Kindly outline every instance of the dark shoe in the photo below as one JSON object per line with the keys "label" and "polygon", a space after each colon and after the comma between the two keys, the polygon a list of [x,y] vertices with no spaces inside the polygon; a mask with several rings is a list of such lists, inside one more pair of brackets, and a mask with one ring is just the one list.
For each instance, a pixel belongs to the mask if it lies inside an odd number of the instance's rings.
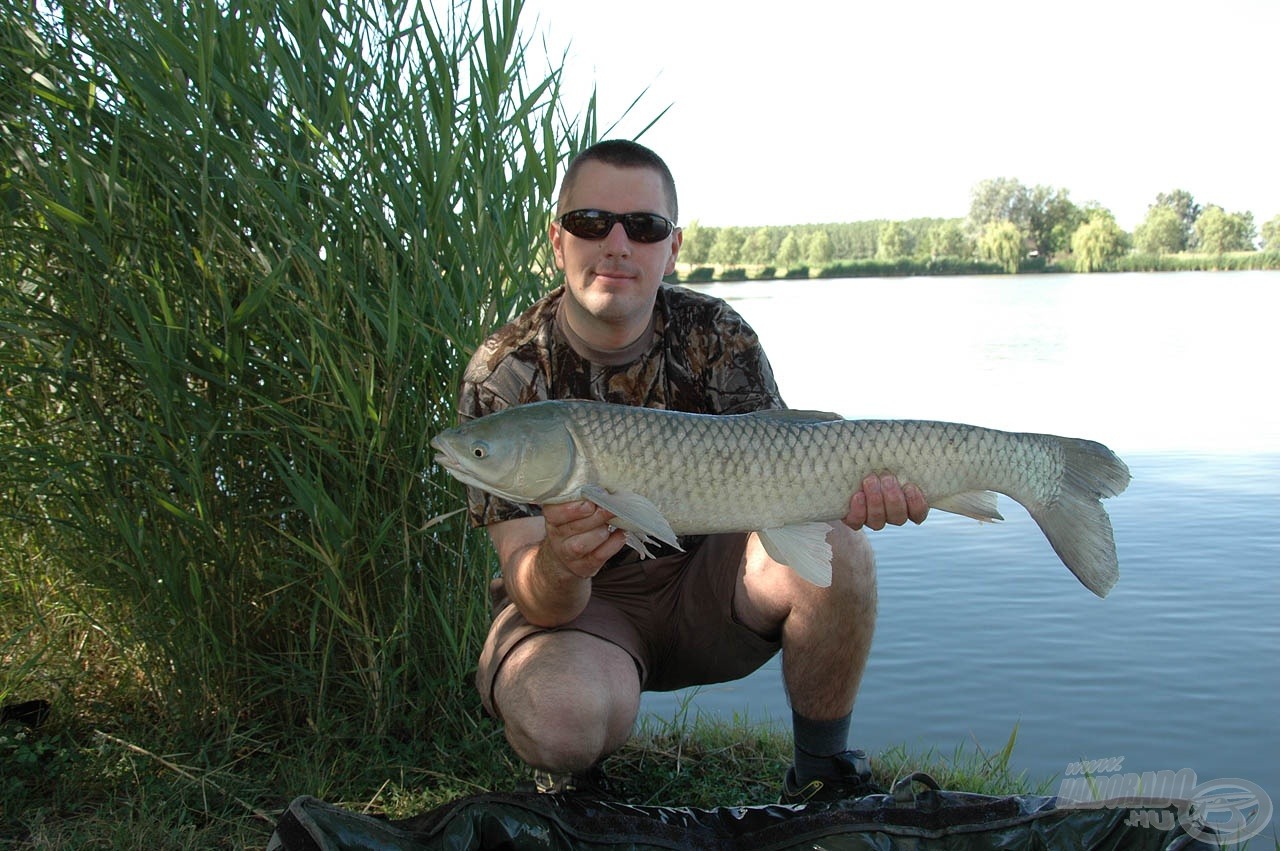
{"label": "dark shoe", "polygon": [[611,796],[610,784],[599,762],[583,772],[578,773],[560,774],[538,769],[533,770],[532,791],[542,794],[572,795],[597,799],[605,799]]}
{"label": "dark shoe", "polygon": [[872,794],[882,794],[886,791],[872,781],[869,758],[864,751],[857,749],[843,752],[832,757],[833,775],[816,778],[801,786],[796,779],[794,767],[789,768],[785,776],[780,802],[784,804],[801,804],[834,801],[851,798],[857,798]]}

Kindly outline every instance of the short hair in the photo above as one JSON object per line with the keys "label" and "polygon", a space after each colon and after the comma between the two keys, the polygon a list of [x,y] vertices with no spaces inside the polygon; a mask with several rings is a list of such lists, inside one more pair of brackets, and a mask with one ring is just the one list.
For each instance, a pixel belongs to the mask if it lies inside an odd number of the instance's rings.
{"label": "short hair", "polygon": [[570,163],[563,180],[557,202],[558,207],[562,207],[565,199],[584,164],[594,161],[620,168],[647,168],[657,172],[662,181],[672,220],[678,221],[678,207],[675,183],[671,171],[663,160],[651,149],[630,140],[616,139],[597,142],[580,152]]}

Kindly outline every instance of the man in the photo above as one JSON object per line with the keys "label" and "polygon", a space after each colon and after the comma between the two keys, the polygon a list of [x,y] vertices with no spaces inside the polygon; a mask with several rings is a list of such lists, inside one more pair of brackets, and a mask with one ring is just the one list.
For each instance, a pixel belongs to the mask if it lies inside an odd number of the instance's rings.
{"label": "man", "polygon": [[[873,553],[860,528],[923,521],[929,508],[919,489],[873,475],[852,498],[844,524],[832,524],[833,582],[820,589],[768,557],[755,534],[695,536],[644,561],[627,548],[608,511],[584,502],[529,508],[470,489],[471,517],[489,530],[503,573],[493,584],[495,619],[480,660],[477,684],[486,708],[504,721],[508,740],[544,790],[566,790],[593,782],[597,762],[626,742],[636,718],[641,690],[663,690],[740,678],[782,649],[784,681],[793,711],[795,762],[784,778],[783,801],[827,800],[870,792],[868,759],[847,745],[851,711],[872,639],[876,607]],[[661,283],[674,269],[682,241],[674,182],[665,163],[652,151],[629,141],[605,141],[586,150],[571,163],[562,186],[549,242],[566,281],[478,348],[464,376],[459,407],[463,420],[545,398],[579,398],[704,413],[730,414],[784,406],[767,360],[752,329],[725,302]]]}

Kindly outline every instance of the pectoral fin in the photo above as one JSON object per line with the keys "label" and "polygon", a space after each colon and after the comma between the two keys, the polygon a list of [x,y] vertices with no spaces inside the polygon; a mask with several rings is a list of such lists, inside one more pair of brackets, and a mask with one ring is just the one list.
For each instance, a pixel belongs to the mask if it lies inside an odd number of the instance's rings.
{"label": "pectoral fin", "polygon": [[962,493],[930,500],[930,507],[972,518],[984,522],[1000,521],[1004,519],[997,509],[997,495],[990,491]]}
{"label": "pectoral fin", "polygon": [[661,542],[682,550],[677,538],[669,523],[652,501],[640,494],[628,491],[610,492],[596,485],[587,485],[580,490],[581,497],[616,515],[612,525],[627,532],[627,545],[646,558],[653,557],[646,546]]}
{"label": "pectoral fin", "polygon": [[832,550],[826,538],[831,526],[821,522],[808,522],[759,531],[757,535],[769,556],[777,562],[787,565],[803,578],[820,587],[828,587],[831,583],[831,568]]}

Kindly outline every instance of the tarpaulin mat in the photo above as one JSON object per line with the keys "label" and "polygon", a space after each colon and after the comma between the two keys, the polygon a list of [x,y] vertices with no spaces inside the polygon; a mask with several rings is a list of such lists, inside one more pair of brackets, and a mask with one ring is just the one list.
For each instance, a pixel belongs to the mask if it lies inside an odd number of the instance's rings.
{"label": "tarpaulin mat", "polygon": [[699,808],[642,806],[568,796],[496,792],[464,797],[412,818],[393,820],[351,812],[310,797],[295,798],[279,822],[267,851],[472,851],[477,849],[620,851],[667,849],[862,851],[956,851],[1082,849],[1129,851],[1205,851],[1216,848],[1211,830],[1188,813],[1186,803],[1137,799],[1094,803],[1086,808],[1062,806],[1052,797],[1026,795],[998,797],[929,788],[920,793],[870,796],[827,804]]}

